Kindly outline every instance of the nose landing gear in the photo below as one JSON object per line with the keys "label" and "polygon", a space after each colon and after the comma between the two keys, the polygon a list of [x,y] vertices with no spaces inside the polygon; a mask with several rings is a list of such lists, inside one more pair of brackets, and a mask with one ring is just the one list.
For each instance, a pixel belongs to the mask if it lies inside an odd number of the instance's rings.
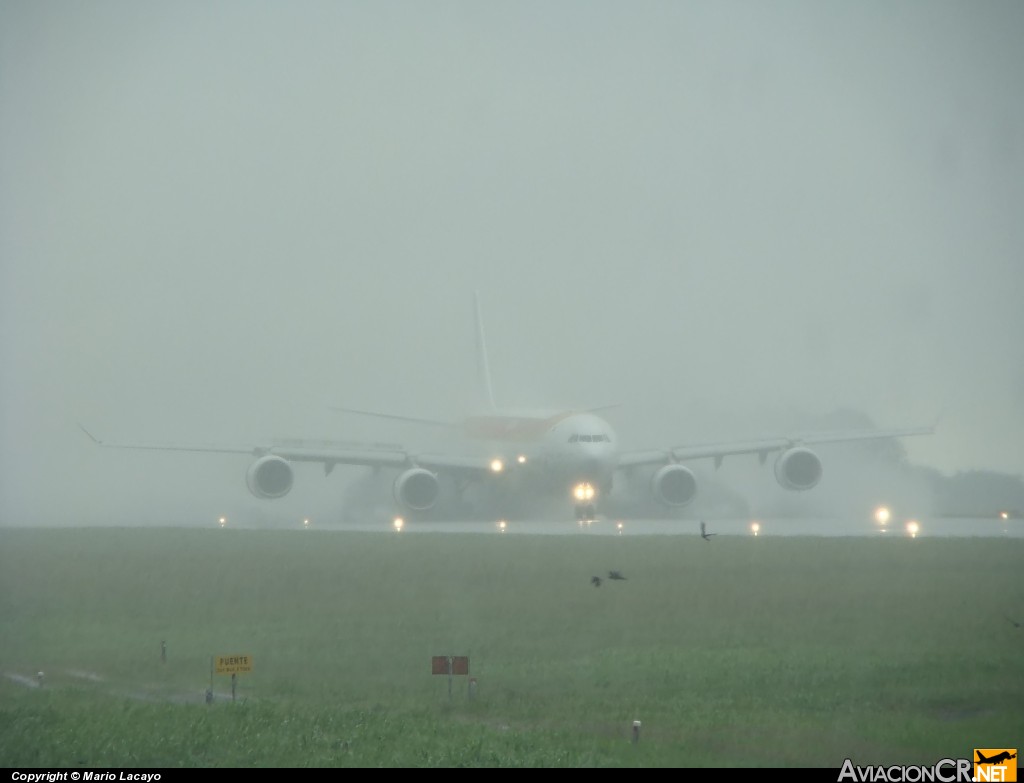
{"label": "nose landing gear", "polygon": [[582,522],[588,522],[593,521],[596,517],[596,507],[592,504],[581,504],[575,506],[575,512],[576,520]]}

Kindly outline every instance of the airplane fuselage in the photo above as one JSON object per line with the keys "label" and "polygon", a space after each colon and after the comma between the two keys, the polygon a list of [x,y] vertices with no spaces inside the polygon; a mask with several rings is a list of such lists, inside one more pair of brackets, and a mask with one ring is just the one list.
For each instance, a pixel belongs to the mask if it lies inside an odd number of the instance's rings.
{"label": "airplane fuselage", "polygon": [[471,417],[465,421],[465,433],[469,437],[486,441],[491,452],[501,457],[509,470],[532,479],[535,486],[557,493],[561,492],[578,507],[594,507],[601,495],[610,491],[618,455],[618,439],[612,426],[600,416],[586,412],[562,412],[548,415],[499,414]]}

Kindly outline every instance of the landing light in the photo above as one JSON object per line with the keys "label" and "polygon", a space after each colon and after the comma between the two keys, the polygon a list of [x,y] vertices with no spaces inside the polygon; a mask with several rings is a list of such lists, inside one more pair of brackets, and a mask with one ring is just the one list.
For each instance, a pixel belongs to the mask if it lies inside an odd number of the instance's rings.
{"label": "landing light", "polygon": [[619,521],[617,524],[617,530],[620,535],[622,534],[624,525],[623,526],[623,522]]}
{"label": "landing light", "polygon": [[500,533],[505,533],[507,528],[507,522],[504,520],[499,520],[497,524],[498,529]]}
{"label": "landing light", "polygon": [[493,472],[498,473],[502,472],[504,468],[504,464],[502,460],[498,459],[493,459],[490,464],[490,468]]}
{"label": "landing light", "polygon": [[760,529],[760,524],[756,521],[751,523],[750,528],[751,532],[755,537],[759,535]]}
{"label": "landing light", "polygon": [[525,464],[527,461],[527,457],[524,455],[519,455],[517,458],[517,462],[520,464]]}
{"label": "landing light", "polygon": [[1004,520],[1008,520],[1009,516],[1008,512],[1004,511],[1000,512],[1000,518]]}
{"label": "landing light", "polygon": [[574,486],[573,491],[574,498],[578,501],[588,501],[593,499],[595,495],[595,489],[590,483],[579,483]]}
{"label": "landing light", "polygon": [[307,518],[303,520],[303,526],[307,528],[308,528],[310,522],[308,518]]}
{"label": "landing light", "polygon": [[874,513],[875,520],[881,525],[885,525],[889,522],[891,515],[890,510],[884,506],[879,506]]}
{"label": "landing light", "polygon": [[401,532],[404,526],[404,520],[400,517],[396,517],[393,522],[393,526],[396,532]]}
{"label": "landing light", "polygon": [[219,520],[219,526],[223,528],[226,524],[226,517],[220,517]]}
{"label": "landing light", "polygon": [[906,525],[907,532],[912,538],[916,538],[917,535],[920,529],[920,526],[918,522],[914,520],[910,520]]}

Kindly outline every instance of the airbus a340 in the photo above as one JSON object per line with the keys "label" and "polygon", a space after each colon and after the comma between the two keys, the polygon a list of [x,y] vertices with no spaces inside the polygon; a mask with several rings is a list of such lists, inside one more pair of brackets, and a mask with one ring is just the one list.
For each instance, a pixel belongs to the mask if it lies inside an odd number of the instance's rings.
{"label": "airbus a340", "polygon": [[[279,499],[293,490],[295,463],[319,462],[328,475],[336,465],[364,466],[371,469],[350,501],[364,510],[387,508],[390,513],[411,518],[452,519],[466,517],[481,519],[521,517],[573,512],[577,520],[594,519],[605,507],[614,485],[627,484],[663,509],[682,509],[693,501],[698,491],[698,477],[686,462],[702,459],[714,460],[716,468],[726,456],[757,454],[762,463],[774,455],[774,477],[785,490],[804,491],[814,488],[822,477],[822,461],[812,447],[818,444],[930,434],[934,427],[839,432],[624,451],[612,426],[597,409],[530,412],[504,411],[495,406],[478,297],[475,303],[478,366],[485,410],[457,424],[424,420],[379,412],[353,411],[360,414],[453,427],[464,436],[462,453],[432,452],[345,442],[289,440],[242,446],[220,446],[114,442],[101,441],[82,427],[93,441],[104,447],[249,454],[254,458],[245,475],[247,488],[256,498]],[[348,509],[349,519],[359,510]]]}

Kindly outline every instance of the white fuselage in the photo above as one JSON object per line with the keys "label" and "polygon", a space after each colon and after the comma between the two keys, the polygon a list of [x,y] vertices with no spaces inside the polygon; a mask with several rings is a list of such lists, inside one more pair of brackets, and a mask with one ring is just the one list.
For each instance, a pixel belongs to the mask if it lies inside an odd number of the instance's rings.
{"label": "white fuselage", "polygon": [[572,499],[581,486],[592,486],[594,495],[587,497],[574,497],[575,502],[594,503],[599,495],[609,491],[616,466],[619,446],[616,434],[609,423],[596,414],[564,412],[545,416],[491,415],[470,418],[466,423],[467,435],[486,440],[491,451],[503,459],[509,470],[517,472],[534,484],[550,491],[562,492]]}

